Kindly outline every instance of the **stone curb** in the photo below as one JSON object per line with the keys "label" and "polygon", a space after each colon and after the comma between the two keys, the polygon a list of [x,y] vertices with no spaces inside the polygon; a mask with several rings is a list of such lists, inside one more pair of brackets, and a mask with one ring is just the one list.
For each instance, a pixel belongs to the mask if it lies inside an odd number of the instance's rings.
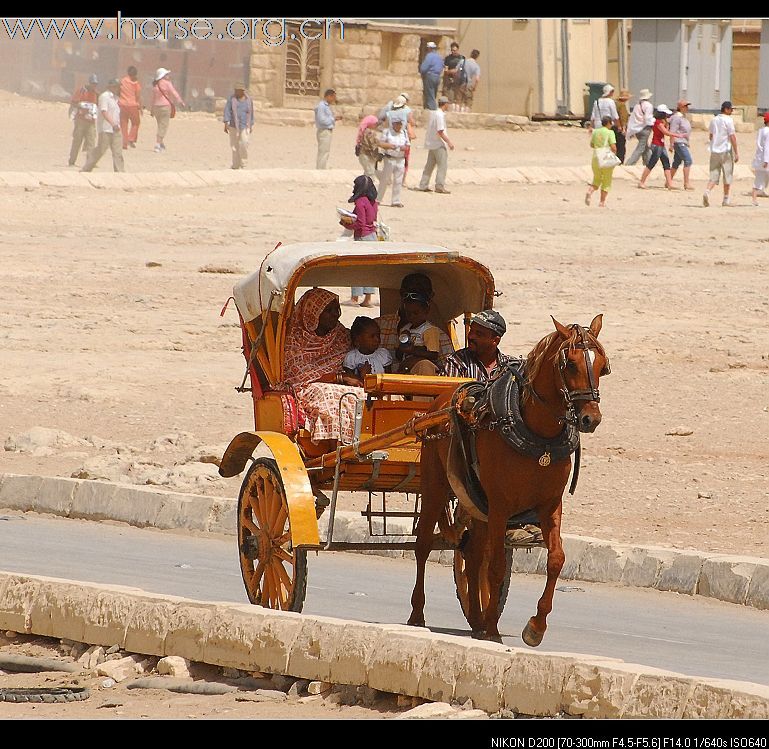
{"label": "stone curb", "polygon": [[[566,561],[560,579],[600,582],[701,596],[769,611],[769,560],[756,557],[726,555],[652,546],[636,546],[563,533]],[[79,479],[10,474],[0,474],[0,507],[91,520],[110,519],[141,527],[191,530],[233,535],[237,532],[237,500],[160,491],[142,487]],[[351,542],[383,539],[369,536],[367,522],[356,512],[336,512],[333,540]],[[513,572],[545,574],[547,554],[545,548],[513,550]],[[409,540],[410,520],[388,520],[388,541]],[[383,549],[359,552],[401,558],[415,558],[412,551]],[[428,559],[446,565],[453,565],[453,551],[433,551]],[[328,513],[319,522],[321,539],[326,536]],[[390,536],[400,530],[404,535]]]}
{"label": "stone curb", "polygon": [[503,709],[534,716],[554,716],[560,712],[594,718],[769,718],[769,686],[736,681],[692,677],[614,659],[576,654],[539,652],[432,632],[403,625],[371,624],[219,602],[212,603],[153,594],[134,588],[93,584],[0,571],[0,629],[105,646],[117,645],[128,652],[159,656],[175,656],[219,666],[342,684],[365,685],[378,690],[443,702],[472,700],[474,707],[493,713]]}
{"label": "stone curb", "polygon": [[[65,188],[110,189],[153,189],[169,187],[185,187],[189,188],[238,184],[271,184],[281,183],[322,185],[333,184],[348,185],[359,171],[340,169],[323,170],[266,168],[250,170],[233,170],[229,169],[174,172],[96,173],[62,172],[0,172],[0,187],[35,188],[46,186]],[[450,183],[457,185],[487,185],[511,183],[536,184],[580,184],[592,179],[592,172],[589,164],[582,166],[558,167],[540,167],[536,166],[460,168],[450,170]],[[642,166],[622,167],[615,169],[615,178],[622,180],[640,179]],[[746,180],[754,178],[748,165],[738,163],[734,168],[734,180]],[[707,166],[695,165],[692,169],[693,177],[704,181],[707,177]]]}

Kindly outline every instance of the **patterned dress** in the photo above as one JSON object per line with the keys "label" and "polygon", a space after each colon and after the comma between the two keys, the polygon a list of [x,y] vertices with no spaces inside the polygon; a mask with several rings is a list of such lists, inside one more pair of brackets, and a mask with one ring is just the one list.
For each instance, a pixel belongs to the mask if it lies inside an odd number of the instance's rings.
{"label": "patterned dress", "polygon": [[338,295],[321,288],[313,288],[306,292],[297,303],[287,337],[285,349],[285,382],[294,389],[296,397],[307,416],[307,427],[314,443],[329,439],[336,439],[348,444],[352,442],[355,405],[358,398],[365,398],[363,388],[316,381],[327,373],[342,373],[343,360],[351,348],[350,332],[340,323],[324,336],[319,336],[316,332],[321,314],[330,303],[338,300]]}

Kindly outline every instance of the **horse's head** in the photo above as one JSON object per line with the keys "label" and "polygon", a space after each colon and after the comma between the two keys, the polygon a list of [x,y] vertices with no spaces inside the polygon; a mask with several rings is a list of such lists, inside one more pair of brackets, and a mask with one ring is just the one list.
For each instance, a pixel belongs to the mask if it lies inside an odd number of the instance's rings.
{"label": "horse's head", "polygon": [[599,378],[611,373],[609,361],[603,347],[597,340],[602,326],[602,315],[598,314],[591,322],[588,329],[576,324],[564,326],[552,317],[559,339],[559,343],[554,363],[557,369],[556,382],[560,382],[560,390],[567,408],[567,419],[573,420],[580,432],[593,432],[601,422],[602,417],[600,409]]}

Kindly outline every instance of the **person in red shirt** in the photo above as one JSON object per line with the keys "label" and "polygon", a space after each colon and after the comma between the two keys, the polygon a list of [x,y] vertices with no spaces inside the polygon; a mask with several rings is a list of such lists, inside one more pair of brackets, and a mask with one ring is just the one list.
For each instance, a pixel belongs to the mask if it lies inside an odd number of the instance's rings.
{"label": "person in red shirt", "polygon": [[135,148],[141,119],[142,106],[141,99],[141,85],[138,80],[138,71],[134,65],[127,68],[127,75],[120,80],[120,91],[118,103],[120,108],[120,126],[122,134],[122,146],[125,151],[128,147]]}
{"label": "person in red shirt", "polygon": [[673,113],[665,104],[659,104],[654,112],[655,121],[652,127],[651,153],[642,174],[638,187],[646,190],[646,180],[659,159],[663,167],[667,189],[675,189],[672,182],[671,167],[665,145],[665,136],[669,137],[671,141],[684,136],[672,133],[667,126],[667,120]]}
{"label": "person in red shirt", "polygon": [[98,77],[93,73],[85,85],[72,94],[68,115],[74,122],[71,148],[69,158],[69,166],[75,166],[78,155],[81,149],[86,152],[95,147],[96,143],[97,93]]}

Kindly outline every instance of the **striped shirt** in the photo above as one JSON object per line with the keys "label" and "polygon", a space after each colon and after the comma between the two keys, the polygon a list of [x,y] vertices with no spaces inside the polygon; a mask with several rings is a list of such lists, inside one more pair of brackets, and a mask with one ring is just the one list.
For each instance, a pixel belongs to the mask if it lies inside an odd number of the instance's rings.
{"label": "striped shirt", "polygon": [[[381,333],[380,338],[381,346],[393,352],[397,349],[399,344],[398,337],[399,330],[398,325],[400,320],[398,313],[393,313],[376,318],[376,322],[379,324]],[[448,355],[454,353],[454,347],[449,336],[443,330],[439,330],[440,348],[441,355]]]}
{"label": "striped shirt", "polygon": [[497,359],[489,370],[469,348],[464,348],[450,355],[445,359],[441,375],[451,377],[461,377],[474,379],[480,381],[486,381],[492,378],[500,368],[513,361],[523,361],[514,357],[506,355],[497,349]]}

